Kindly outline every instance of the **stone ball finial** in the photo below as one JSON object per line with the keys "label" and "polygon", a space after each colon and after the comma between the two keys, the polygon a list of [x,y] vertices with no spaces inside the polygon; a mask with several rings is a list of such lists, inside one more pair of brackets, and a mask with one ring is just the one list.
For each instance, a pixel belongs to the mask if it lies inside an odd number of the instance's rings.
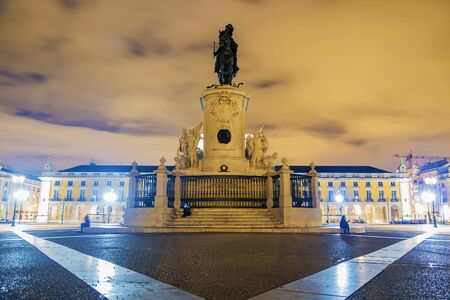
{"label": "stone ball finial", "polygon": [[164,166],[166,162],[166,160],[164,156],[162,157],[161,157],[159,161],[160,161],[160,166]]}
{"label": "stone ball finial", "polygon": [[131,165],[132,165],[132,169],[135,170],[136,170],[136,169],[138,165],[136,161],[133,161]]}
{"label": "stone ball finial", "polygon": [[310,165],[311,171],[315,170],[316,164],[313,162],[311,162]]}

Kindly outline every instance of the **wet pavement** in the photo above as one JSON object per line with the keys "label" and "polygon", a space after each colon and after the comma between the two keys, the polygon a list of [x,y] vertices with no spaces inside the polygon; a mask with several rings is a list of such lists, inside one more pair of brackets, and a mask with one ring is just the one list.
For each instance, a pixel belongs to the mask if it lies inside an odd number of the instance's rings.
{"label": "wet pavement", "polygon": [[[370,253],[416,235],[421,232],[382,231],[374,230],[361,235],[317,234],[273,234],[249,233],[237,234],[213,233],[121,234],[82,234],[75,230],[56,230],[52,231],[26,231],[31,234],[146,275],[207,299],[246,299],[288,283],[313,274],[352,258]],[[0,299],[98,299],[102,296],[12,232],[0,233]],[[450,271],[449,246],[450,234],[435,234],[389,267],[351,296],[352,299],[410,299],[412,294],[427,298],[423,289],[431,289],[435,299],[448,299]]]}
{"label": "wet pavement", "polygon": [[450,234],[436,234],[431,237],[420,244],[414,249],[391,265],[385,270],[362,288],[352,295],[349,299],[450,299]]}
{"label": "wet pavement", "polygon": [[51,260],[39,251],[33,246],[21,239],[15,233],[10,232],[6,233],[0,233],[0,299],[104,299],[99,293],[89,287],[82,281]]}

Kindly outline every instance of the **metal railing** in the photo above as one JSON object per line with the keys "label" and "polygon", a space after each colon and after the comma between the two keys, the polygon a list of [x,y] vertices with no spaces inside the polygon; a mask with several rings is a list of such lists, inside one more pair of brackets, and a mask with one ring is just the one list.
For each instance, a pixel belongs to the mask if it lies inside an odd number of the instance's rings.
{"label": "metal railing", "polygon": [[200,208],[213,207],[218,208],[223,207],[246,208],[262,208],[266,207],[266,185],[267,177],[257,176],[212,175],[210,176],[181,176],[181,202],[187,202],[192,208]]}
{"label": "metal railing", "polygon": [[280,176],[278,175],[272,177],[273,189],[273,208],[277,208],[279,207],[280,193]]}
{"label": "metal railing", "polygon": [[303,207],[312,208],[312,198],[311,181],[311,177],[306,175],[292,174],[290,179],[291,183],[291,187],[292,205],[294,207]]}
{"label": "metal railing", "polygon": [[154,203],[156,194],[156,174],[148,174],[136,176],[136,187],[135,202],[134,207],[154,207]]}
{"label": "metal railing", "polygon": [[174,208],[175,192],[175,176],[170,174],[167,179],[167,187],[168,207],[170,208]]}

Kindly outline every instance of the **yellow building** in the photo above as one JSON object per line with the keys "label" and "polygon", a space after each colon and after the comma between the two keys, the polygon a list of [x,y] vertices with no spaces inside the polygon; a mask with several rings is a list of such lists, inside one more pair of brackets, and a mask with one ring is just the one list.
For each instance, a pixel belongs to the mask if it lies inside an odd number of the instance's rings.
{"label": "yellow building", "polygon": [[[51,165],[45,165],[41,178],[41,195],[39,203],[39,215],[38,222],[80,223],[88,213],[91,222],[110,223],[118,223],[122,217],[126,206],[126,201],[128,197],[129,181],[129,173],[132,169],[132,165],[98,165],[92,163],[87,165],[81,165],[58,171],[53,171]],[[158,167],[153,166],[138,166],[138,171],[143,173],[152,172]]]}
{"label": "yellow building", "polygon": [[[398,220],[402,217],[411,216],[411,209],[409,181],[407,173],[399,172],[391,172],[369,166],[315,166],[319,176],[318,185],[319,196],[323,218],[323,223],[337,223],[342,215],[346,215],[347,219],[353,222],[376,223],[387,223],[391,221]],[[305,174],[311,169],[307,166],[294,166],[290,168],[296,173]]]}
{"label": "yellow building", "polygon": [[[0,166],[0,220],[5,221],[11,221],[14,214],[14,202],[16,205],[16,222],[24,222],[29,223],[35,221],[37,216],[40,188],[40,181],[38,177],[25,174],[11,168],[1,165]],[[23,191],[22,194],[25,198],[16,197],[18,191]]]}
{"label": "yellow building", "polygon": [[450,188],[450,164],[448,160],[443,159],[420,166],[421,167],[415,166],[409,170],[411,175],[411,187],[413,196],[412,203],[413,201],[414,217],[417,219],[426,219],[429,223],[433,221],[433,216],[436,218],[437,222],[450,222],[449,194]]}

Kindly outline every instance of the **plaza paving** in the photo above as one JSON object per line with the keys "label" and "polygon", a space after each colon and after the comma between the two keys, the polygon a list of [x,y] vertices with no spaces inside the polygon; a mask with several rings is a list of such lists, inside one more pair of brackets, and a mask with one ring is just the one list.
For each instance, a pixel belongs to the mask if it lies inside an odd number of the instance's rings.
{"label": "plaza paving", "polygon": [[[208,299],[248,299],[340,264],[354,258],[365,255],[419,235],[430,228],[426,226],[388,226],[368,227],[366,234],[283,234],[181,233],[147,234],[83,234],[69,227],[60,227],[55,230],[50,226],[31,226],[21,228],[32,235],[90,256],[104,260],[173,286],[193,295]],[[13,232],[3,227],[0,237],[0,299],[100,299],[104,296]],[[353,299],[450,299],[450,234],[449,229],[432,234],[415,248],[389,266],[349,297]],[[317,300],[324,297],[316,294]]]}

